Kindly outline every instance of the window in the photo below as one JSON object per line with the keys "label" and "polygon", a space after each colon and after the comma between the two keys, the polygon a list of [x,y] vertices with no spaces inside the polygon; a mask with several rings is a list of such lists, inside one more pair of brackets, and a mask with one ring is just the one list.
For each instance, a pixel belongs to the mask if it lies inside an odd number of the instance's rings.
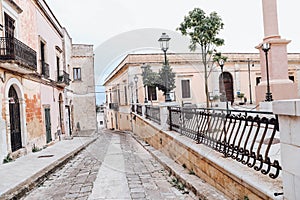
{"label": "window", "polygon": [[147,86],[148,92],[148,100],[151,101],[156,101],[157,99],[157,94],[156,87],[154,86]]}
{"label": "window", "polygon": [[46,63],[46,42],[40,38],[40,53],[41,75],[43,75],[43,77],[48,78],[50,74],[49,71],[49,65],[50,64]]}
{"label": "window", "polygon": [[190,85],[190,80],[181,80],[182,97],[183,98],[191,98]]}
{"label": "window", "polygon": [[113,102],[112,101],[112,94],[110,90],[110,99],[109,103]]}
{"label": "window", "polygon": [[125,101],[125,105],[128,105],[127,90],[127,86],[124,86],[124,93]]}
{"label": "window", "polygon": [[8,15],[9,14],[4,13],[5,21],[5,37],[10,38],[14,38],[15,26],[15,20]]}
{"label": "window", "polygon": [[120,104],[121,101],[120,90],[118,85],[117,92],[117,102]]}
{"label": "window", "polygon": [[81,68],[73,68],[73,78],[74,82],[76,80],[81,80]]}
{"label": "window", "polygon": [[61,80],[60,79],[60,59],[57,55],[56,59],[56,63],[57,73],[57,80],[59,81],[63,81]]}
{"label": "window", "polygon": [[289,75],[289,80],[293,81],[294,83],[295,81],[295,79],[293,75]]}
{"label": "window", "polygon": [[258,85],[261,81],[261,77],[256,77],[256,85]]}

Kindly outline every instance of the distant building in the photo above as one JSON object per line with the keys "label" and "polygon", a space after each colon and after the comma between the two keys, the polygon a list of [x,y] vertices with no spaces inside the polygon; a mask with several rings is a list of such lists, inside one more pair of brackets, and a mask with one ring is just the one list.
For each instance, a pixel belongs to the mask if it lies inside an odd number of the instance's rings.
{"label": "distant building", "polygon": [[[32,148],[36,147],[40,148],[62,139],[71,137],[74,132],[77,131],[76,123],[81,124],[81,130],[90,129],[95,130],[95,125],[91,127],[92,122],[87,123],[78,118],[81,108],[77,109],[77,105],[83,106],[82,102],[78,102],[76,93],[80,93],[80,88],[70,75],[73,75],[74,68],[71,63],[77,63],[75,56],[79,58],[81,52],[84,58],[88,53],[75,51],[78,47],[87,50],[90,57],[83,67],[84,69],[93,70],[93,54],[90,52],[92,47],[86,48],[87,45],[73,45],[71,37],[67,33],[66,29],[62,27],[44,0],[31,1],[29,0],[18,1],[10,0],[4,0],[0,2],[0,32],[1,36],[0,49],[0,86],[1,90],[0,95],[1,100],[0,109],[2,114],[0,118],[0,159],[9,154],[13,157],[17,157],[32,151]],[[95,110],[95,106],[93,111],[87,106],[88,113],[83,116],[92,115],[87,119],[96,123]],[[93,84],[93,72],[87,77],[82,79],[86,80],[89,85]],[[93,101],[94,96],[90,94],[87,101]],[[87,76],[84,73],[82,77]]]}
{"label": "distant building", "polygon": [[72,63],[71,61],[72,69],[72,76],[73,80],[71,84],[71,87],[74,92],[73,96],[74,112],[74,121],[77,132],[79,131],[83,134],[91,133],[97,129],[96,103],[95,92],[94,69],[94,62],[93,45],[76,45],[78,44],[72,46]]}
{"label": "distant building", "polygon": [[[155,105],[164,102],[164,98],[163,93],[156,88],[150,87],[144,87],[142,80],[142,65],[146,64],[150,65],[153,71],[158,72],[162,65],[164,58],[162,54],[129,54],[118,65],[107,78],[104,84],[105,88],[107,106],[105,111],[107,128],[126,130],[131,130],[130,120],[131,116],[130,113],[132,106],[138,103],[143,105],[146,99],[148,104]],[[224,53],[223,55],[228,57],[223,69],[223,75],[220,68],[216,62],[212,67],[208,68],[208,84],[210,100],[210,105],[224,108],[224,102],[235,105],[248,103],[259,104],[256,100],[255,88],[261,83],[260,58],[258,53]],[[200,59],[201,55],[196,53],[186,54],[178,54],[170,53],[167,57],[172,68],[176,75],[175,80],[176,88],[170,93],[174,103],[175,101],[179,105],[193,105],[199,107],[206,107],[206,99],[204,89],[204,68]],[[299,54],[289,54],[289,78],[298,85],[298,97],[300,93],[299,71],[300,65]],[[137,76],[137,83],[133,78]]]}

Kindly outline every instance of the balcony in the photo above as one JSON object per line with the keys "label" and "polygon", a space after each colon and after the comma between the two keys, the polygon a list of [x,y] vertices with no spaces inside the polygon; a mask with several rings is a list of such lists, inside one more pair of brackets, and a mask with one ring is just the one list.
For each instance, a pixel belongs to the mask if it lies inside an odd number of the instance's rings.
{"label": "balcony", "polygon": [[36,71],[37,69],[37,56],[35,51],[20,41],[15,38],[1,37],[0,38],[0,62],[4,62],[1,66],[1,67],[14,71],[25,74],[32,73]]}
{"label": "balcony", "polygon": [[69,85],[70,81],[69,74],[67,72],[63,71],[62,75],[59,76],[57,81],[58,85],[62,86],[66,86]]}
{"label": "balcony", "polygon": [[40,61],[41,63],[41,70],[42,68],[41,75],[45,78],[49,78],[49,64],[42,60]]}
{"label": "balcony", "polygon": [[118,111],[119,107],[118,103],[109,103],[109,109],[116,111]]}

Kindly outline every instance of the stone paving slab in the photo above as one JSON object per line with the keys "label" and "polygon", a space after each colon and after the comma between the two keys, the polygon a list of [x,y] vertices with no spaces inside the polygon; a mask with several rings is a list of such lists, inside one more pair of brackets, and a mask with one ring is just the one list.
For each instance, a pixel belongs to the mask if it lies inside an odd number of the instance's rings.
{"label": "stone paving slab", "polygon": [[171,178],[168,173],[158,161],[148,152],[129,134],[117,131],[104,130],[99,133],[97,140],[90,145],[71,159],[63,166],[58,170],[47,178],[45,182],[37,187],[25,196],[22,200],[31,200],[35,199],[56,200],[72,199],[77,200],[86,200],[90,199],[97,200],[106,199],[124,200],[128,199],[133,200],[156,200],[165,199],[188,200],[194,200],[199,199],[191,192],[183,192],[174,187],[171,183]]}
{"label": "stone paving slab", "polygon": [[129,188],[127,184],[126,185],[127,179],[126,181],[125,166],[124,159],[121,147],[120,146],[120,139],[117,135],[113,135],[105,157],[104,161],[100,167],[99,172],[95,181],[94,186],[92,193],[89,197],[90,200],[97,199],[124,199],[122,200],[130,199]]}
{"label": "stone paving slab", "polygon": [[131,133],[134,139],[138,142],[154,157],[169,171],[197,196],[201,199],[212,200],[229,200],[229,198],[221,192],[204,181],[198,177],[194,175],[189,174],[188,171],[171,159],[159,151],[147,144],[132,133]]}
{"label": "stone paving slab", "polygon": [[0,165],[0,175],[1,179],[0,184],[0,199],[6,199],[19,198],[24,195],[24,194],[44,180],[46,176],[50,174],[57,168],[65,163],[71,158],[91,143],[95,141],[96,137],[76,137],[71,140],[63,140],[58,142],[53,145],[46,148],[41,151],[34,153],[30,153],[9,163]]}

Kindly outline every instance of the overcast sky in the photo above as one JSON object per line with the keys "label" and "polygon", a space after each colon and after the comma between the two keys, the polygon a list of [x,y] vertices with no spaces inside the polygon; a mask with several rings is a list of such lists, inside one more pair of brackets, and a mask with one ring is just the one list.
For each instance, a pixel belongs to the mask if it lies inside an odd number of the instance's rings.
{"label": "overcast sky", "polygon": [[[183,49],[188,46],[188,40],[183,41],[179,32],[175,30],[183,20],[185,15],[196,7],[203,9],[207,14],[216,11],[222,19],[225,25],[219,36],[225,40],[225,45],[217,50],[224,53],[236,52],[237,53],[259,53],[255,46],[262,42],[264,35],[263,29],[262,6],[262,0],[83,0],[46,0],[48,4],[63,27],[66,27],[73,40],[73,43],[81,43],[94,45],[95,53],[95,68],[96,90],[97,92],[105,90],[101,86],[104,80],[120,61],[124,55],[140,50],[158,48],[157,40],[162,32],[166,32],[172,37],[169,52],[173,51],[179,53],[189,51],[187,47],[185,51]],[[298,21],[300,18],[300,0],[277,0],[279,27],[279,33],[281,37],[292,41],[288,46],[288,52],[293,52],[300,53],[300,27]],[[104,102],[104,95],[101,93],[97,93],[97,103]]]}
{"label": "overcast sky", "polygon": [[[95,48],[111,38],[125,32],[143,28],[153,28],[166,29],[175,31],[179,24],[183,21],[183,17],[191,10],[196,7],[203,9],[207,14],[215,10],[221,17],[225,25],[220,37],[225,38],[225,46],[220,49],[224,52],[258,52],[254,47],[261,42],[263,38],[262,9],[261,0],[150,0],[58,0],[46,0],[52,10],[62,25],[66,28],[73,39],[73,43],[82,43],[93,44]],[[279,32],[282,38],[293,40],[288,46],[288,52],[300,52],[300,27],[297,22],[300,18],[300,0],[277,0],[278,8],[279,28]]]}

